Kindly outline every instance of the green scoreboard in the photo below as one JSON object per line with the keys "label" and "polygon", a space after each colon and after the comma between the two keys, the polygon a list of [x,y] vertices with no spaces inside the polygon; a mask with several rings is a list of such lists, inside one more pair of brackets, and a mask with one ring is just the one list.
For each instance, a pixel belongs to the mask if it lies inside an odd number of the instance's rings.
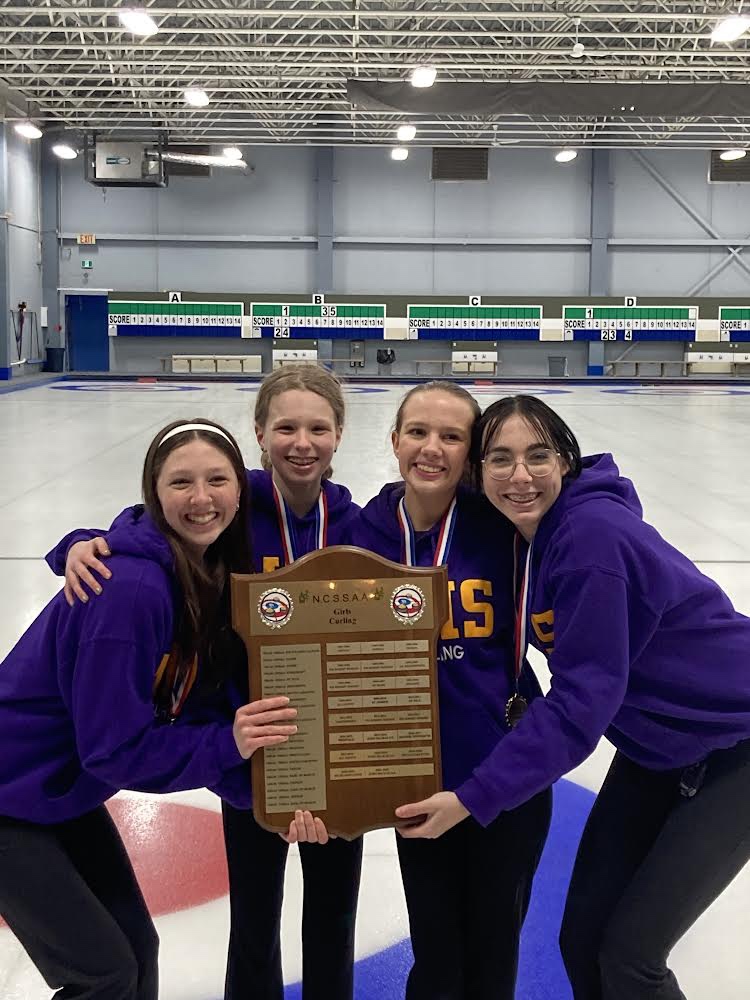
{"label": "green scoreboard", "polygon": [[719,319],[720,341],[727,341],[746,342],[750,341],[750,307],[743,307],[728,306],[719,308]]}
{"label": "green scoreboard", "polygon": [[253,336],[272,337],[278,339],[290,338],[305,339],[315,338],[346,339],[383,339],[385,335],[386,305],[382,304],[364,304],[356,303],[338,304],[321,302],[307,303],[251,303],[251,313]]}
{"label": "green scoreboard", "polygon": [[563,307],[563,331],[565,340],[612,341],[638,341],[695,340],[697,330],[698,308],[694,306],[595,306],[572,305]]}
{"label": "green scoreboard", "polygon": [[110,334],[120,336],[137,336],[184,337],[188,336],[239,337],[243,336],[243,302],[173,302],[108,300],[108,321]]}
{"label": "green scoreboard", "polygon": [[407,306],[408,325],[410,336],[426,339],[497,340],[539,340],[541,335],[542,306],[485,305],[477,304],[461,305],[421,304]]}

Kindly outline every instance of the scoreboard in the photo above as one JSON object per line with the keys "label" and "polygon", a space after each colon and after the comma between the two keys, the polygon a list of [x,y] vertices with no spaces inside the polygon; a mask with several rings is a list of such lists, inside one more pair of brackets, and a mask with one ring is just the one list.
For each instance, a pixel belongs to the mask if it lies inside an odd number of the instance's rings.
{"label": "scoreboard", "polygon": [[695,340],[697,330],[698,308],[693,306],[593,306],[574,305],[563,307],[563,324],[564,340],[611,341],[640,341]]}
{"label": "scoreboard", "polygon": [[373,339],[384,339],[385,333],[386,308],[384,304],[364,304],[298,303],[251,303],[251,313],[253,336],[272,337],[278,339],[290,338]]}
{"label": "scoreboard", "polygon": [[188,336],[241,337],[243,333],[243,302],[173,302],[108,300],[108,321],[110,334],[120,336],[165,336],[183,337]]}
{"label": "scoreboard", "polygon": [[420,339],[507,340],[539,340],[541,335],[542,306],[474,305],[408,305],[407,313],[410,336],[416,336]]}
{"label": "scoreboard", "polygon": [[719,319],[720,341],[746,342],[750,341],[750,307],[719,307]]}

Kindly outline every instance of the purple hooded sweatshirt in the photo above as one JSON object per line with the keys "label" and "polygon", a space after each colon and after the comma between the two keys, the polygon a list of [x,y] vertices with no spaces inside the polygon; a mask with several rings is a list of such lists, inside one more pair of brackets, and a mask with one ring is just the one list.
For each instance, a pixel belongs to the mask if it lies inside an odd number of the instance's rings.
{"label": "purple hooded sweatshirt", "polygon": [[737,612],[721,589],[642,520],[642,508],[631,481],[621,477],[610,454],[584,457],[581,476],[564,484],[559,497],[542,519],[533,541],[528,639],[547,656],[552,678],[551,692],[533,704],[519,726],[501,742],[458,793],[465,806],[486,825],[502,811],[518,806],[584,760],[604,734],[624,755],[644,767],[660,771],[687,766],[703,759],[714,749],[728,748],[750,737],[750,620]]}
{"label": "purple hooded sweatshirt", "polygon": [[[505,705],[513,690],[513,641],[514,635],[512,526],[494,510],[484,497],[459,488],[455,527],[447,558],[451,615],[438,643],[438,673],[441,749],[444,787],[462,797],[462,789],[477,767],[506,739]],[[402,534],[397,516],[397,506],[405,491],[403,481],[386,485],[363,509],[351,529],[350,542],[399,563],[405,560]],[[440,528],[440,522],[427,531],[416,533],[416,563],[421,566],[433,565]],[[540,693],[534,677],[524,671],[520,685],[527,699]]]}
{"label": "purple hooded sweatshirt", "polygon": [[121,788],[152,792],[168,792],[212,785],[245,768],[232,735],[232,716],[223,717],[202,699],[197,682],[173,726],[156,721],[152,693],[155,671],[173,643],[174,591],[173,555],[168,543],[142,508],[121,519],[121,527],[109,534],[113,578],[96,600],[69,608],[61,592],[51,601],[0,665],[0,815],[42,824],[66,821],[97,807]]}
{"label": "purple hooded sweatshirt", "polygon": [[[279,514],[274,497],[271,472],[264,470],[245,470],[250,489],[249,525],[254,567],[255,572],[269,572],[285,563]],[[322,485],[326,508],[326,545],[343,544],[347,539],[348,527],[359,511],[347,488],[327,480]],[[128,508],[116,518],[108,532],[102,529],[78,529],[65,536],[45,557],[55,575],[64,575],[67,552],[73,543],[104,535],[112,550],[112,538],[131,530],[135,508]],[[319,535],[318,505],[300,518],[287,508],[287,523],[294,557],[298,558],[317,548]],[[232,771],[220,781],[205,782],[211,791],[238,808],[251,808],[250,767],[246,765]],[[227,685],[228,703],[235,710],[253,697],[246,686]],[[113,579],[103,584],[102,595],[106,594],[119,573],[117,566],[112,564]],[[90,603],[96,604],[99,598]]]}

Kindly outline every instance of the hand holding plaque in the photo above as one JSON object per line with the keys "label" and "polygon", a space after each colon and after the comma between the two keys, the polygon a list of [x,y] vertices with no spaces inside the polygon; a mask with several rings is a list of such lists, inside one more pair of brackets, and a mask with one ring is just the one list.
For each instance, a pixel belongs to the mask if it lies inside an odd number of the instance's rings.
{"label": "hand holding plaque", "polygon": [[286,743],[256,752],[252,758],[254,813],[262,827],[286,833],[297,809],[305,809],[322,819],[329,833],[352,838],[370,829],[396,825],[395,807],[426,798],[441,789],[436,643],[448,609],[447,568],[407,568],[355,547],[338,546],[316,551],[273,573],[232,577],[233,626],[247,644],[250,669],[250,689],[256,699],[285,693],[296,710],[298,731]]}

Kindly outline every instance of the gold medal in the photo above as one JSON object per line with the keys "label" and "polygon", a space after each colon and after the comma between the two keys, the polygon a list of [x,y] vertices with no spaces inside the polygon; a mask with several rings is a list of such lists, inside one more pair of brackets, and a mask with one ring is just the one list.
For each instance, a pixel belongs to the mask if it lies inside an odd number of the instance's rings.
{"label": "gold medal", "polygon": [[506,704],[505,713],[506,722],[511,729],[515,728],[522,719],[528,708],[528,703],[524,697],[517,692],[509,698]]}

